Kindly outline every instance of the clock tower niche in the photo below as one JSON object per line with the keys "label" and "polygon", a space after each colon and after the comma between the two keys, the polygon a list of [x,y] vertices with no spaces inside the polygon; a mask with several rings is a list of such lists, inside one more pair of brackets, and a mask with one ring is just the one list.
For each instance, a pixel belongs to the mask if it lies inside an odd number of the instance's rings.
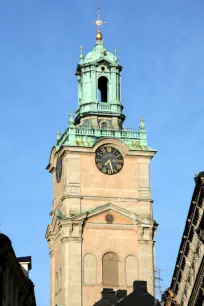
{"label": "clock tower niche", "polygon": [[56,143],[51,152],[47,169],[53,176],[53,201],[51,213],[51,221],[47,228],[46,235],[50,251],[50,305],[77,306],[91,306],[100,299],[102,288],[125,289],[130,293],[133,289],[133,281],[138,280],[147,281],[149,294],[155,295],[154,272],[154,236],[157,225],[153,219],[152,210],[152,200],[150,186],[150,161],[156,152],[147,145],[144,117],[140,119],[139,128],[135,130],[126,129],[124,125],[125,117],[121,97],[121,75],[122,67],[119,63],[116,50],[113,55],[105,48],[100,29],[102,22],[99,17],[96,22],[98,29],[95,46],[92,51],[85,56],[81,47],[80,60],[75,71],[78,83],[78,106],[75,116],[70,112],[69,125],[62,135],[59,131]]}

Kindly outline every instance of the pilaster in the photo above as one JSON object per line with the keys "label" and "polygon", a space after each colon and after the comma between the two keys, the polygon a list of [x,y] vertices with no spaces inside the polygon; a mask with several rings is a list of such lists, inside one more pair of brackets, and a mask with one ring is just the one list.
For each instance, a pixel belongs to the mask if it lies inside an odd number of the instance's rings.
{"label": "pilaster", "polygon": [[92,101],[97,102],[97,88],[96,84],[97,86],[96,72],[96,68],[95,66],[91,66],[91,71],[92,85],[92,89],[91,87],[92,91],[91,93],[92,95]]}
{"label": "pilaster", "polygon": [[114,130],[118,130],[119,128],[118,122],[118,118],[112,118],[112,123]]}
{"label": "pilaster", "polygon": [[48,245],[50,251],[49,255],[50,253],[50,306],[55,306],[55,266],[54,249],[54,237],[47,237]]}
{"label": "pilaster", "polygon": [[139,159],[138,160],[138,175],[139,197],[141,198],[145,198],[150,199],[151,194],[150,193],[150,162],[149,158],[141,158]]}
{"label": "pilaster", "polygon": [[63,210],[65,214],[65,216],[68,216],[72,214],[76,214],[80,213],[80,161],[80,155],[76,154],[67,154],[65,160],[66,177],[65,178],[65,188],[63,202]]}
{"label": "pilaster", "polygon": [[63,306],[82,306],[82,281],[81,277],[82,265],[82,222],[75,222],[70,220],[66,220],[61,222],[60,226],[62,250],[62,284]]}
{"label": "pilaster", "polygon": [[155,296],[155,272],[154,257],[154,244],[153,237],[152,228],[148,227],[141,227],[140,230],[140,239],[138,240],[139,248],[139,279],[142,280],[147,280],[148,288],[148,292]]}

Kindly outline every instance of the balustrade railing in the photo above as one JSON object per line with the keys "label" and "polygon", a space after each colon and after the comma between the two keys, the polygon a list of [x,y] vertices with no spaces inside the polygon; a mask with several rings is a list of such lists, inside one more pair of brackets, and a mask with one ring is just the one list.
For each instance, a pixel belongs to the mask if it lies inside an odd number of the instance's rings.
{"label": "balustrade railing", "polygon": [[98,103],[98,110],[110,110],[111,112],[112,107],[111,106],[113,105],[106,103]]}
{"label": "balustrade railing", "polygon": [[80,136],[93,136],[100,137],[100,136],[122,138],[127,138],[140,139],[140,133],[139,131],[129,130],[128,131],[120,130],[101,129],[82,128],[76,128],[75,131],[75,135]]}
{"label": "balustrade railing", "polygon": [[89,111],[90,110],[94,110],[96,106],[98,111],[109,112],[121,112],[122,110],[122,106],[118,104],[111,104],[107,102],[100,102],[96,104],[94,103],[89,103],[82,105],[77,109],[77,113]]}
{"label": "balustrade railing", "polygon": [[80,128],[76,128],[76,135],[85,135],[83,136],[88,135],[94,135],[94,129],[88,129]]}
{"label": "balustrade railing", "polygon": [[121,106],[116,104],[112,104],[100,102],[99,104],[98,102],[98,108],[99,112],[100,110],[104,111],[108,111],[119,112],[121,111]]}

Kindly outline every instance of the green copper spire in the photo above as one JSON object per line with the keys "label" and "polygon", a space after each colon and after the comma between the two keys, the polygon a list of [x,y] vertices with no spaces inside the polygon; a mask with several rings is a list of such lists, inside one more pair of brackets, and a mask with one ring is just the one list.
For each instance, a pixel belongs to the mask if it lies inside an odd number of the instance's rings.
{"label": "green copper spire", "polygon": [[76,74],[78,81],[78,107],[76,114],[75,124],[81,126],[86,120],[85,124],[96,128],[101,126],[100,124],[96,125],[95,118],[98,117],[98,123],[105,117],[108,121],[108,125],[112,128],[114,120],[114,126],[120,129],[125,118],[123,111],[123,106],[121,102],[121,74],[122,68],[118,61],[117,54],[113,54],[107,51],[107,50],[104,46],[104,42],[98,39],[93,50],[83,57],[81,52],[80,61],[77,67]]}
{"label": "green copper spire", "polygon": [[59,139],[60,141],[61,135],[60,129],[59,129],[56,135],[57,142]]}
{"label": "green copper spire", "polygon": [[72,127],[74,126],[74,117],[72,112],[70,112],[69,117],[69,126]]}
{"label": "green copper spire", "polygon": [[84,58],[83,53],[83,46],[81,46],[80,49],[80,62],[82,62]]}
{"label": "green copper spire", "polygon": [[140,124],[139,128],[140,132],[140,140],[141,144],[146,146],[147,144],[146,133],[145,126],[146,128],[145,124],[143,115],[140,119]]}
{"label": "green copper spire", "polygon": [[115,61],[118,61],[118,57],[117,54],[118,52],[116,48],[114,49]]}
{"label": "green copper spire", "polygon": [[145,130],[144,116],[143,118],[143,115],[140,119],[140,124],[139,129],[141,130]]}
{"label": "green copper spire", "polygon": [[98,8],[98,18],[96,22],[94,22],[98,27],[98,32],[96,36],[96,41],[95,46],[92,51],[88,53],[84,56],[82,46],[80,53],[80,61],[77,66],[76,73],[78,81],[78,107],[76,111],[75,125],[79,127],[82,126],[98,128],[105,124],[108,128],[122,129],[122,125],[126,115],[123,114],[123,106],[121,100],[121,74],[122,68],[118,60],[116,48],[113,54],[107,51],[102,40],[102,35],[100,30],[101,24],[107,23],[100,20],[100,5]]}
{"label": "green copper spire", "polygon": [[100,29],[101,25],[107,23],[100,20],[100,7],[98,7],[98,19],[95,23],[98,27],[98,31],[96,37],[96,42],[94,48],[85,55],[83,52],[83,47],[80,47],[80,60],[77,66],[76,73],[78,84],[78,106],[75,118],[70,112],[69,125],[64,134],[58,134],[56,147],[58,151],[63,146],[74,146],[93,147],[98,140],[105,138],[113,138],[118,139],[127,145],[130,150],[136,150],[151,151],[152,149],[148,147],[147,143],[145,125],[143,116],[140,118],[139,130],[127,130],[124,126],[125,116],[123,112],[123,108],[121,96],[121,76],[122,66],[120,66],[116,48],[112,54],[105,48]]}

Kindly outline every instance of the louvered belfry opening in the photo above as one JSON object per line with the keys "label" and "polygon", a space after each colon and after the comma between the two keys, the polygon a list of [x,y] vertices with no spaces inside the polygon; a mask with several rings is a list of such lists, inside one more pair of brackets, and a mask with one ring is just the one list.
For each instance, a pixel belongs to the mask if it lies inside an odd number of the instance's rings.
{"label": "louvered belfry opening", "polygon": [[103,284],[106,285],[118,286],[118,258],[116,254],[112,252],[108,252],[103,256],[102,265],[102,270]]}

